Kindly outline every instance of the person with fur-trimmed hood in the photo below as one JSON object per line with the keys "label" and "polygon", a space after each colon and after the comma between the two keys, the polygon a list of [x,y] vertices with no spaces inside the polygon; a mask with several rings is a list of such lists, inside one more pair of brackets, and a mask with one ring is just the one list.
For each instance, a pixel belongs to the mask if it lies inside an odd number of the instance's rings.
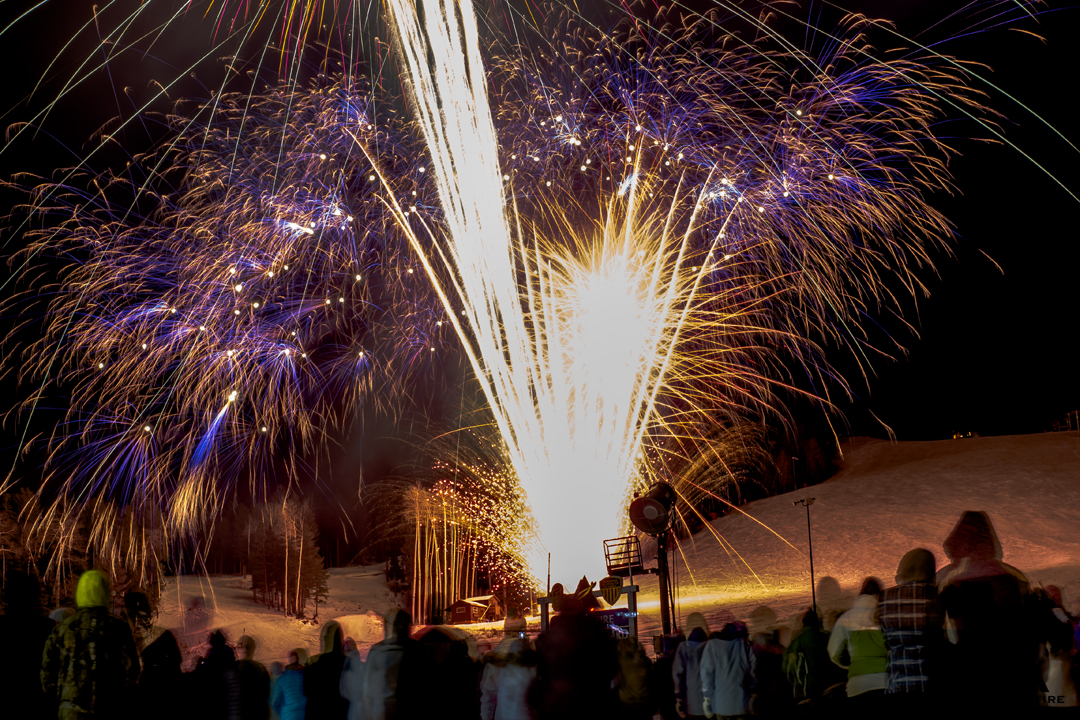
{"label": "person with fur-trimmed hood", "polygon": [[702,655],[700,668],[703,699],[702,709],[705,718],[742,716],[750,713],[752,692],[755,686],[756,668],[756,657],[750,645],[746,626],[739,622],[729,622],[724,627],[717,638],[709,640]]}
{"label": "person with fur-trimmed hood", "polygon": [[76,720],[123,717],[126,704],[134,692],[140,671],[140,664],[131,630],[126,621],[108,612],[112,597],[108,578],[101,570],[89,570],[80,577],[76,591],[77,612],[53,630],[44,648],[40,678],[46,697],[57,705],[59,720]]}
{"label": "person with fur-trimmed hood", "polygon": [[876,620],[876,615],[882,583],[871,576],[864,581],[853,607],[839,617],[829,637],[828,650],[830,658],[840,667],[847,669],[846,693],[850,703],[870,711],[880,707],[887,683],[888,656],[884,636]]}

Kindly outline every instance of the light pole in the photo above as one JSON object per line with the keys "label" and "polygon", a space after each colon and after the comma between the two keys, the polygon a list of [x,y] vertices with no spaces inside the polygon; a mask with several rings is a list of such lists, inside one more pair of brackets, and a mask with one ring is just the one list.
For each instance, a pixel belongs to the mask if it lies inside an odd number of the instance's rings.
{"label": "light pole", "polygon": [[808,541],[810,564],[810,574],[812,597],[812,607],[815,613],[817,612],[816,603],[816,590],[814,582],[814,572],[812,546],[812,539],[809,508],[814,502],[816,498],[811,497],[793,501],[793,505],[803,504],[806,508],[807,516]]}
{"label": "light pole", "polygon": [[656,538],[658,550],[656,573],[658,577],[660,589],[660,607],[662,632],[666,636],[672,632],[671,613],[673,596],[668,565],[667,548],[670,527],[674,518],[674,513],[677,496],[673,488],[667,483],[662,481],[652,484],[643,495],[636,497],[629,507],[629,518],[637,529]]}

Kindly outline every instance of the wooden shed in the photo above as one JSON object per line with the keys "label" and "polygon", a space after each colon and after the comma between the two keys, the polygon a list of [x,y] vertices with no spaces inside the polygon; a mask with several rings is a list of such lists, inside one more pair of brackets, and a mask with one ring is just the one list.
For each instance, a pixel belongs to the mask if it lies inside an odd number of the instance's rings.
{"label": "wooden shed", "polygon": [[459,599],[447,608],[447,624],[462,624],[502,620],[504,616],[500,599],[494,595]]}

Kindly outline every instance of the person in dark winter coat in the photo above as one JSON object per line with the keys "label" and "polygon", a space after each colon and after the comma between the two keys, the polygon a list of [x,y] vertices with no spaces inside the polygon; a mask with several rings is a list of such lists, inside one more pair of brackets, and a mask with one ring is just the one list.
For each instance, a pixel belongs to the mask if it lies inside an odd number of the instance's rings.
{"label": "person in dark winter coat", "polygon": [[652,663],[640,641],[635,636],[618,639],[616,649],[620,671],[617,677],[616,690],[620,707],[620,717],[624,720],[652,720],[656,704],[651,689]]}
{"label": "person in dark winter coat", "polygon": [[951,687],[965,696],[958,699],[960,709],[977,713],[983,710],[1019,713],[1036,711],[1040,686],[1037,636],[1028,612],[1030,585],[1023,573],[1002,561],[1003,550],[989,517],[986,512],[966,511],[961,517],[942,545],[951,562],[937,574],[939,598],[946,617],[946,628],[950,641],[954,643]]}
{"label": "person in dark winter coat", "polygon": [[240,697],[240,717],[244,720],[268,720],[270,713],[269,701],[270,697],[270,676],[265,666],[253,659],[257,644],[253,637],[245,635],[240,640],[243,656],[237,663],[237,673]]}
{"label": "person in dark winter coat", "polygon": [[235,720],[239,718],[241,697],[239,679],[235,654],[221,630],[216,630],[209,635],[210,649],[193,674],[192,681],[193,695],[197,704],[197,714],[202,718],[210,718],[224,720]]}
{"label": "person in dark winter coat", "polygon": [[313,657],[304,671],[304,689],[307,700],[306,717],[318,720],[346,720],[348,712],[348,701],[340,695],[340,682],[346,659],[342,647],[344,636],[339,623],[332,621],[325,624],[321,630],[321,653]]}
{"label": "person in dark winter coat", "polygon": [[822,627],[820,618],[813,609],[806,611],[802,617],[803,628],[792,640],[784,655],[784,666],[785,676],[792,686],[795,699],[799,701],[808,700],[815,701],[820,699],[836,679],[842,680],[843,675],[831,661],[828,650],[829,634]]}
{"label": "person in dark winter coat", "polygon": [[619,671],[614,641],[605,627],[589,613],[580,611],[568,598],[564,604],[564,610],[549,623],[548,630],[540,635],[537,641],[538,663],[537,678],[530,689],[528,698],[533,720],[593,720],[599,717],[613,717],[617,711],[617,699],[612,690],[612,683]]}
{"label": "person in dark winter coat", "polygon": [[386,616],[385,639],[371,647],[365,669],[364,700],[367,707],[367,720],[413,720],[421,716],[421,708],[431,708],[432,700],[430,693],[424,694],[428,666],[425,651],[418,642],[410,637],[411,616],[405,610],[393,609]]}
{"label": "person in dark winter coat", "polygon": [[[13,569],[9,563],[0,598],[5,610],[0,617],[0,636],[5,651],[0,662],[0,698],[11,707],[23,708],[21,717],[30,720],[42,720],[50,717],[56,719],[56,709],[47,702],[43,693],[39,675],[41,668],[39,661],[47,641],[56,626],[55,622],[45,615],[40,600],[40,586],[36,578],[27,571]],[[29,663],[27,657],[33,658]]]}
{"label": "person in dark winter coat", "polygon": [[179,720],[188,716],[188,699],[186,691],[186,679],[181,669],[182,653],[174,634],[168,629],[146,646],[142,654],[142,671],[138,683],[136,708],[154,708],[154,720]]}
{"label": "person in dark winter coat", "polygon": [[916,548],[905,554],[900,563],[895,578],[897,585],[884,590],[878,603],[877,620],[885,639],[887,654],[886,704],[903,711],[916,712],[929,709],[942,690],[943,617],[934,582],[936,559],[928,549]]}
{"label": "person in dark winter coat", "polygon": [[783,659],[785,649],[779,640],[780,630],[775,630],[770,633],[756,633],[752,639],[752,649],[756,658],[755,677],[755,693],[752,703],[754,716],[774,718],[789,718],[793,713],[794,699],[792,689],[784,676]]}
{"label": "person in dark winter coat", "polygon": [[703,713],[707,719],[718,715],[725,718],[749,715],[751,708],[751,696],[756,682],[756,657],[749,645],[746,626],[739,622],[729,622],[722,629],[718,638],[709,640],[705,647],[700,668],[703,699]]}
{"label": "person in dark winter coat", "polygon": [[56,703],[60,720],[75,720],[122,717],[140,673],[139,660],[130,628],[125,621],[109,612],[111,595],[108,577],[99,570],[89,570],[80,577],[76,591],[76,614],[56,627],[46,643],[43,654],[40,681],[48,702]]}
{"label": "person in dark winter coat", "polygon": [[666,641],[663,649],[667,652],[662,652],[654,658],[653,665],[651,693],[657,704],[657,713],[665,720],[674,720],[679,717],[677,713],[674,677],[673,672],[675,654],[686,640],[680,635],[672,639],[676,643],[672,645]]}
{"label": "person in dark winter coat", "polygon": [[279,677],[274,681],[271,697],[271,707],[281,720],[304,720],[306,711],[307,699],[304,693],[304,684],[302,659],[306,659],[306,652],[301,647],[289,652],[289,663]]}
{"label": "person in dark winter coat", "polygon": [[676,704],[676,712],[680,718],[695,718],[703,716],[703,697],[701,684],[700,663],[708,638],[708,627],[700,613],[692,613],[685,624],[689,634],[686,641],[678,645],[675,651],[672,666],[672,675]]}
{"label": "person in dark winter coat", "polygon": [[460,632],[448,627],[436,627],[429,630],[420,637],[419,641],[424,651],[425,662],[429,663],[429,668],[425,675],[425,687],[437,700],[440,717],[449,720],[474,720],[479,712],[479,669],[470,657],[467,642]]}

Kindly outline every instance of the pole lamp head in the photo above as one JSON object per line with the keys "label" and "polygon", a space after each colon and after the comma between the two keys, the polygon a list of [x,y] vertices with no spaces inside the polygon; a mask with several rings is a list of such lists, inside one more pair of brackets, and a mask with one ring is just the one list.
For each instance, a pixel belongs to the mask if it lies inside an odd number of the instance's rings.
{"label": "pole lamp head", "polygon": [[657,482],[648,488],[644,494],[634,499],[629,508],[629,517],[635,527],[646,534],[655,536],[666,532],[670,527],[674,519],[674,510],[677,497],[675,491],[667,482]]}
{"label": "pole lamp head", "polygon": [[808,507],[815,502],[815,498],[811,497],[793,501],[793,505],[798,505],[802,504]]}

